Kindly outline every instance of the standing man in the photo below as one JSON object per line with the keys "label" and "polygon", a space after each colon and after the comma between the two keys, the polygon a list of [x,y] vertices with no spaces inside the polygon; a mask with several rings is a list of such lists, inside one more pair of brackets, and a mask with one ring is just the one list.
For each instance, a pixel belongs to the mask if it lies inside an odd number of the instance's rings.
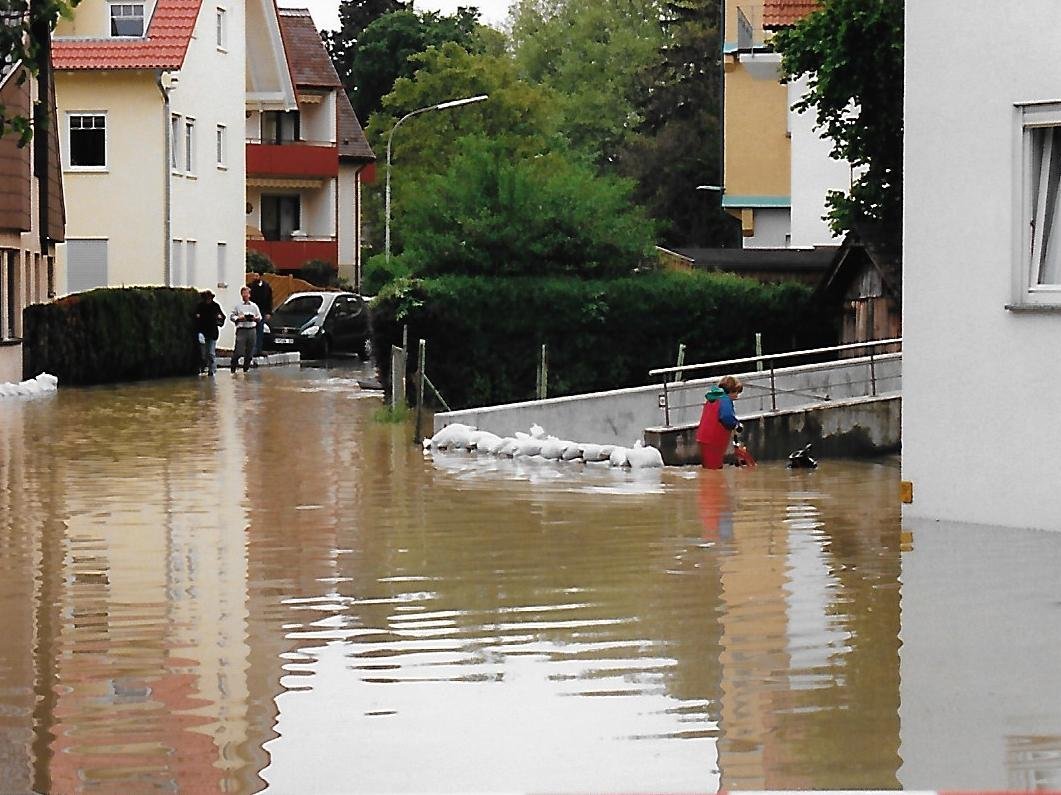
{"label": "standing man", "polygon": [[250,300],[251,289],[247,286],[243,286],[240,292],[241,300],[232,310],[230,317],[236,327],[235,345],[230,363],[230,370],[234,374],[240,358],[243,358],[243,371],[247,372],[251,365],[257,325],[262,321],[261,311],[257,305]]}
{"label": "standing man", "polygon": [[268,282],[263,279],[262,273],[256,272],[250,286],[250,300],[257,305],[262,316],[257,323],[254,350],[252,354],[256,357],[261,355],[263,351],[264,335],[264,324],[270,319],[273,306],[273,299],[271,287]]}
{"label": "standing man", "polygon": [[225,322],[224,312],[214,299],[214,293],[208,289],[200,293],[200,301],[196,308],[195,319],[196,328],[201,349],[201,358],[202,364],[207,370],[209,376],[214,376],[216,370],[215,357],[216,345],[218,338],[218,330]]}

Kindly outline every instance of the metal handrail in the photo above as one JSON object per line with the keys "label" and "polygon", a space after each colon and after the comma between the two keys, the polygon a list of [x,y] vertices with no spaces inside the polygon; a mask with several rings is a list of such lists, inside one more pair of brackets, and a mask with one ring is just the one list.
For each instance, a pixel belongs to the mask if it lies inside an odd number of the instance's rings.
{"label": "metal handrail", "polygon": [[781,359],[869,347],[874,348],[879,346],[901,344],[902,337],[883,340],[878,340],[796,351],[777,354],[764,354],[734,359],[653,369],[649,371],[649,375],[656,375],[679,372],[683,373],[690,370],[756,362]]}
{"label": "metal handrail", "polygon": [[[879,354],[874,353],[876,348],[889,345],[902,345],[902,337],[886,339],[847,344],[775,354],[764,354],[748,357],[704,363],[653,369],[649,371],[649,375],[660,375],[679,374],[673,382],[677,388],[685,371],[743,364],[768,362],[769,388],[772,412],[777,410],[777,393],[797,393],[797,390],[777,389],[775,377],[775,360],[788,359],[804,356],[869,348],[869,358],[871,393],[874,397],[877,393],[876,359]],[[670,427],[671,398],[668,386],[668,379],[664,376],[660,398],[660,407],[664,413],[664,425]],[[690,408],[687,406],[675,406],[672,408]],[[822,363],[817,362],[810,366],[816,366]],[[846,361],[837,359],[838,364]]]}

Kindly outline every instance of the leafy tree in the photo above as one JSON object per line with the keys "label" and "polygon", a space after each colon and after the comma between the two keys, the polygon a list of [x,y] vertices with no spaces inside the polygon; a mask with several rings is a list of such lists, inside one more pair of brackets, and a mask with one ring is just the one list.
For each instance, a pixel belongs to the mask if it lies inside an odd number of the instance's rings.
{"label": "leafy tree", "polygon": [[246,252],[245,269],[247,273],[276,273],[277,269],[269,256],[248,246]]}
{"label": "leafy tree", "polygon": [[403,10],[412,10],[412,0],[341,0],[338,10],[340,23],[340,30],[324,32],[323,38],[337,72],[348,94],[353,95],[356,89],[354,74],[354,62],[363,32],[373,22],[384,15]]}
{"label": "leafy tree", "polygon": [[[0,8],[0,74],[6,75],[19,61],[24,67],[16,79],[21,83],[29,77],[37,77],[49,59],[50,36],[60,16],[69,18],[80,0],[5,0]],[[0,136],[11,129],[20,135],[20,145],[27,144],[33,134],[31,120],[21,115],[11,115],[0,105]],[[46,102],[48,97],[43,97],[41,101]]]}
{"label": "leafy tree", "polygon": [[901,232],[903,119],[903,37],[904,3],[900,0],[830,0],[795,26],[778,32],[772,40],[775,48],[783,55],[782,70],[789,81],[807,76],[809,89],[793,109],[815,111],[818,128],[833,141],[832,157],[849,161],[858,177],[847,194],[835,191],[827,197],[829,223],[835,232],[873,228],[897,257]]}
{"label": "leafy tree", "polygon": [[383,97],[390,92],[398,79],[412,77],[417,67],[410,57],[447,42],[454,42],[467,49],[475,49],[480,45],[476,34],[479,28],[478,11],[474,9],[459,8],[454,16],[443,16],[435,12],[419,13],[411,10],[401,9],[377,18],[364,29],[357,42],[351,67],[344,81],[356,113],[360,119],[366,119],[381,107]]}
{"label": "leafy tree", "polygon": [[451,274],[523,276],[528,275],[562,275],[597,278],[630,274],[650,251],[653,241],[652,225],[630,201],[630,182],[596,175],[594,168],[558,151],[535,157],[513,157],[510,148],[496,141],[471,137],[461,140],[461,150],[445,174],[426,179],[419,190],[408,199],[402,221],[405,243],[402,259],[414,276]]}
{"label": "leafy tree", "polygon": [[641,73],[638,103],[644,120],[619,156],[619,170],[638,182],[634,196],[661,225],[660,238],[665,245],[716,245],[735,241],[738,232],[733,219],[721,210],[717,195],[695,191],[700,184],[721,184],[721,39],[718,0],[668,0],[662,4],[660,18],[662,38],[656,60]]}
{"label": "leafy tree", "polygon": [[660,12],[658,0],[522,0],[513,9],[512,42],[519,75],[529,82],[542,84],[555,92],[564,130],[574,146],[585,151],[601,165],[613,163],[620,149],[644,117],[636,102],[639,75],[654,62],[661,43]]}

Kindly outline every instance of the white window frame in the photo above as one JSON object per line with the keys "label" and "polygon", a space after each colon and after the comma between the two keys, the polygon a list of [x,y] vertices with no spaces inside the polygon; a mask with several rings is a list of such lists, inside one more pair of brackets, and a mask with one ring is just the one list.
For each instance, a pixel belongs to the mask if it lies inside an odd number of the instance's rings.
{"label": "white window frame", "polygon": [[[1061,308],[1061,100],[1045,102],[1022,103],[1015,106],[1017,119],[1014,152],[1014,178],[1012,205],[1014,209],[1014,232],[1013,304],[1009,305],[1012,309]],[[1039,278],[1052,259],[1055,282],[1041,283]]]}
{"label": "white window frame", "polygon": [[171,116],[171,125],[170,132],[171,136],[170,147],[170,164],[172,173],[180,173],[181,169],[182,139],[183,119],[180,114],[173,113]]}
{"label": "white window frame", "polygon": [[[66,122],[64,126],[64,140],[66,145],[65,170],[75,172],[94,172],[99,173],[108,171],[109,155],[109,142],[108,138],[109,124],[108,116],[106,111],[95,111],[79,110],[77,111],[67,111],[66,116]],[[103,117],[104,145],[104,165],[73,165],[71,151],[71,125],[75,117]]]}
{"label": "white window frame", "polygon": [[[146,26],[147,22],[146,13],[146,4],[143,2],[126,2],[112,2],[108,3],[108,30],[111,38],[143,38],[146,32]],[[115,10],[126,7],[139,7],[140,11],[140,16],[141,28],[139,34],[117,34],[113,32],[113,26],[115,18]],[[130,18],[135,18],[135,15],[129,15]]]}
{"label": "white window frame", "polygon": [[215,149],[217,168],[221,170],[227,169],[227,130],[226,125],[218,124],[216,128]]}
{"label": "white window frame", "polygon": [[227,242],[220,240],[217,244],[216,255],[217,277],[217,287],[222,288],[227,287],[226,278],[227,256]]}
{"label": "white window frame", "polygon": [[184,173],[188,176],[195,176],[195,119],[190,117],[185,117],[184,124]]}
{"label": "white window frame", "polygon": [[216,46],[219,51],[227,52],[227,27],[228,21],[227,12],[227,8],[219,4],[216,9],[215,30]]}

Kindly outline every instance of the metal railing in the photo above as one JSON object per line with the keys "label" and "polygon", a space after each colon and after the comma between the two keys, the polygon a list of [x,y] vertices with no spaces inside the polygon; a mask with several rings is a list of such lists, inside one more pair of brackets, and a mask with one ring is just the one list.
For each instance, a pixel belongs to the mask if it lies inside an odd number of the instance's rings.
{"label": "metal railing", "polygon": [[[878,395],[877,364],[884,357],[891,359],[901,356],[902,337],[893,338],[772,354],[760,354],[753,356],[695,364],[679,364],[673,367],[657,368],[649,371],[649,376],[663,376],[660,406],[664,413],[664,424],[669,428],[672,410],[692,408],[693,404],[672,404],[672,395],[677,387],[687,386],[683,379],[690,372],[714,370],[722,368],[732,369],[742,364],[755,365],[757,373],[769,378],[769,386],[746,381],[745,388],[762,390],[769,393],[771,411],[777,411],[777,395],[792,395],[809,398],[815,401],[826,402],[832,399],[829,394],[777,386],[777,362],[799,358],[820,357],[828,354],[869,349],[868,357],[827,359],[784,368],[786,375],[795,374],[817,368],[830,363],[846,366],[868,364],[868,376],[865,381],[870,396]],[[889,346],[898,349],[879,354],[878,350]],[[697,401],[697,407],[703,404]]]}

